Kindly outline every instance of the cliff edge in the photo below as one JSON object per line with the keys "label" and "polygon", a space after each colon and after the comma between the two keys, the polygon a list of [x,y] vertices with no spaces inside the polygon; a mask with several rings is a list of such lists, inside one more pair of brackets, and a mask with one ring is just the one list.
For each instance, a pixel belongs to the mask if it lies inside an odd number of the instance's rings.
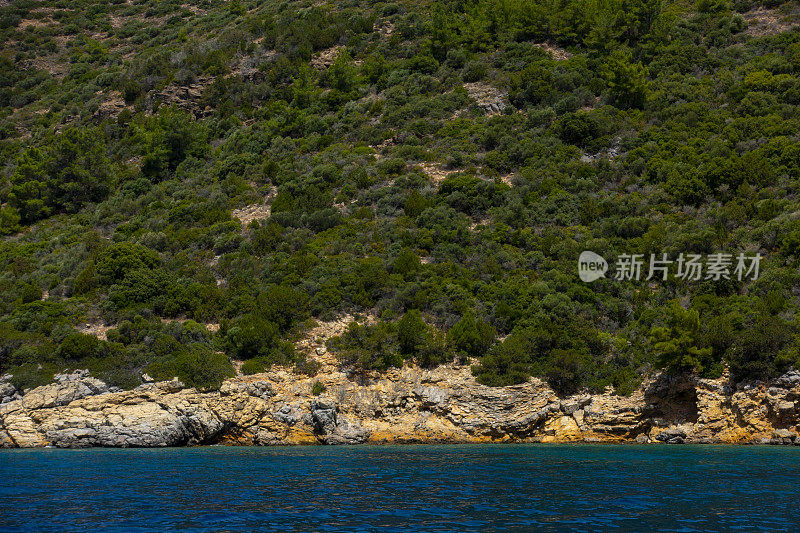
{"label": "cliff edge", "polygon": [[[734,386],[727,376],[716,380],[653,376],[628,398],[609,393],[560,398],[544,382],[534,379],[522,385],[494,388],[477,384],[467,366],[448,365],[429,370],[409,366],[370,378],[351,376],[336,370],[312,378],[283,369],[227,380],[217,392],[186,388],[178,380],[145,384],[129,391],[116,391],[84,372],[56,376],[56,382],[21,393],[8,383],[0,383],[0,447],[147,447],[210,444],[277,445],[314,444],[462,442],[590,442],[743,443],[799,444],[800,371],[791,371],[773,382]],[[311,394],[317,381],[326,389],[319,395]]]}

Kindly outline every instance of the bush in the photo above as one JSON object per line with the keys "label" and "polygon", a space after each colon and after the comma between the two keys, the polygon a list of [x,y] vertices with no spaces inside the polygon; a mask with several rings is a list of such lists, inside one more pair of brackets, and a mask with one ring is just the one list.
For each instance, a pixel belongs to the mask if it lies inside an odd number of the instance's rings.
{"label": "bush", "polygon": [[576,393],[586,384],[590,371],[591,363],[587,354],[578,352],[572,350],[556,349],[550,353],[547,369],[544,374],[548,383],[559,395],[570,395]]}
{"label": "bush", "polygon": [[241,367],[242,374],[247,375],[251,375],[266,372],[266,365],[264,361],[259,359],[249,359],[244,361]]}
{"label": "bush", "polygon": [[409,248],[403,248],[393,263],[392,272],[407,278],[417,272],[421,267],[421,261],[415,252]]}
{"label": "bush", "polygon": [[469,61],[466,65],[463,71],[463,78],[465,82],[478,82],[486,76],[486,66],[484,62],[480,61]]}
{"label": "bush", "polygon": [[122,242],[109,246],[98,255],[94,269],[104,282],[109,284],[121,280],[130,272],[141,269],[152,269],[161,263],[157,252],[140,245],[129,242]]}
{"label": "bush", "polygon": [[21,303],[25,304],[35,302],[41,300],[43,295],[43,291],[37,285],[30,283],[24,283],[20,290],[20,299]]}
{"label": "bush", "polygon": [[428,326],[424,321],[419,310],[410,310],[398,321],[397,335],[400,352],[405,355],[412,355],[417,353],[421,348],[425,342],[428,335]]}
{"label": "bush", "polygon": [[194,343],[189,345],[171,359],[160,361],[149,366],[146,371],[158,380],[167,380],[177,376],[187,386],[202,389],[218,389],[225,378],[232,377],[236,374],[233,367],[225,354],[215,352],[203,344]]}
{"label": "bush", "polygon": [[468,312],[451,328],[447,335],[447,342],[461,357],[479,357],[485,354],[493,342],[496,335],[494,328],[484,321],[475,317],[471,312]]}
{"label": "bush", "polygon": [[249,313],[233,320],[223,333],[226,346],[233,357],[242,360],[255,359],[253,358],[269,359],[277,347],[278,335],[278,325],[254,313]]}
{"label": "bush", "polygon": [[8,206],[0,208],[0,235],[10,235],[19,232],[21,229],[20,225],[21,217],[18,210],[13,207]]}
{"label": "bush", "polygon": [[622,50],[615,50],[609,57],[604,67],[604,73],[608,86],[611,103],[622,108],[642,108],[646,100],[648,90],[647,71],[640,63],[634,63],[629,53]]}
{"label": "bush", "polygon": [[93,335],[76,332],[68,335],[59,346],[58,355],[64,359],[73,360],[80,360],[89,357],[95,356],[100,348],[101,342],[98,338]]}
{"label": "bush", "polygon": [[725,355],[732,377],[736,380],[765,380],[776,377],[790,366],[798,364],[797,347],[788,347],[792,337],[792,328],[780,318],[762,315],[755,318],[738,334]]}
{"label": "bush", "polygon": [[361,325],[355,322],[351,323],[345,333],[340,336],[331,338],[328,343],[330,349],[336,352],[341,362],[352,367],[361,372],[374,371],[384,371],[390,367],[397,367],[402,366],[403,360],[396,348],[394,333],[390,324],[381,321],[374,325]]}
{"label": "bush", "polygon": [[[75,213],[87,203],[102,200],[110,191],[111,172],[102,133],[96,128],[68,126],[62,133],[50,137],[44,149],[33,147],[24,152],[19,159],[8,192],[8,202],[21,216],[24,223],[31,223],[57,212]],[[3,217],[7,223],[15,218],[13,213],[8,212]]]}
{"label": "bush", "polygon": [[473,365],[472,372],[479,383],[490,386],[505,386],[527,382],[530,376],[531,368],[531,359],[530,346],[527,338],[518,334],[512,334],[502,342],[497,344],[481,359],[479,364]]}
{"label": "bush", "polygon": [[287,285],[270,285],[258,295],[257,301],[259,313],[267,320],[277,325],[281,331],[287,330],[295,321],[299,321],[308,317],[308,307],[309,297],[305,292]]}
{"label": "bush", "polygon": [[565,142],[581,146],[587,146],[599,135],[599,124],[592,114],[580,111],[565,115],[557,122],[556,127],[560,138]]}
{"label": "bush", "polygon": [[311,394],[314,396],[317,396],[323,393],[327,390],[325,386],[321,383],[319,381],[315,381],[312,386]]}
{"label": "bush", "polygon": [[667,310],[666,322],[664,326],[654,327],[650,333],[650,341],[657,356],[660,367],[671,372],[696,371],[702,374],[713,365],[712,357],[712,349],[699,346],[700,329],[699,312],[693,309],[683,309],[675,300]]}

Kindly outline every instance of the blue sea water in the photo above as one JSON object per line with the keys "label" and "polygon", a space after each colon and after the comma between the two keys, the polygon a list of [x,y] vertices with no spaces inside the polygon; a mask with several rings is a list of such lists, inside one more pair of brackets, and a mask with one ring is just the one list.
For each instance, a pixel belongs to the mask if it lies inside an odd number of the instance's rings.
{"label": "blue sea water", "polygon": [[347,531],[609,531],[800,531],[800,448],[780,447],[547,445],[423,445],[413,446],[292,447],[288,448],[217,447],[157,449],[0,450],[0,531],[53,531]]}

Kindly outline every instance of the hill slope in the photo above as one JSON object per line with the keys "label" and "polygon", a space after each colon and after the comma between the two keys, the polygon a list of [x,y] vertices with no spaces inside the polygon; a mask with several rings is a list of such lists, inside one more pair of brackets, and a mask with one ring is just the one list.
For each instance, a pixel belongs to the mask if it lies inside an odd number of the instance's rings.
{"label": "hill slope", "polygon": [[[313,3],[309,2],[120,0],[115,2],[22,0],[0,4],[0,228],[0,367],[20,390],[48,382],[56,372],[84,367],[113,386],[137,387],[145,375],[213,389],[234,372],[257,373],[279,363],[313,376],[320,368],[319,354],[332,350],[337,364],[365,375],[414,361],[427,368],[454,361],[472,362],[479,382],[493,386],[523,383],[532,375],[542,377],[560,394],[614,389],[628,395],[654,367],[718,378],[727,365],[735,381],[773,378],[797,362],[800,140],[800,39],[797,3],[699,0],[696,4],[647,0],[531,2],[508,0]],[[613,263],[625,255],[642,254],[641,279],[605,277],[588,284],[578,278],[577,259],[587,249]],[[681,253],[702,255],[706,271],[696,280],[658,275],[646,281],[650,257],[677,260]],[[324,343],[308,337],[311,328],[352,315],[358,322]],[[759,274],[734,272],[739,254],[763,256]],[[716,253],[730,254],[730,266],[715,277],[708,261]]]}

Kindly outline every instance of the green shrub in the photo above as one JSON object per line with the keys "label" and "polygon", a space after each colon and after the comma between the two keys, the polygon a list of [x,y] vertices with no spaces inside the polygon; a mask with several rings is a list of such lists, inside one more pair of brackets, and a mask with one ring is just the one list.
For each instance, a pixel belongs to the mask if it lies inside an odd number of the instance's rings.
{"label": "green shrub", "polygon": [[241,370],[242,374],[247,375],[262,373],[266,371],[266,365],[264,361],[259,359],[248,359],[242,363]]}
{"label": "green shrub", "polygon": [[355,322],[351,323],[345,333],[340,336],[331,338],[328,343],[330,349],[336,352],[341,362],[352,367],[361,372],[377,370],[384,371],[390,367],[399,367],[403,364],[402,356],[398,353],[392,325],[381,321],[374,325],[361,325]]}
{"label": "green shrub", "polygon": [[215,389],[219,388],[224,379],[235,375],[234,368],[225,354],[216,352],[204,344],[192,343],[172,358],[154,363],[147,367],[147,372],[157,380],[168,380],[176,376],[187,386],[202,389]]}
{"label": "green shrub", "polygon": [[224,336],[226,345],[232,356],[241,360],[245,360],[257,358],[269,358],[277,346],[278,337],[278,326],[254,313],[250,313],[234,319],[226,329]]}
{"label": "green shrub", "polygon": [[97,355],[101,345],[101,341],[93,335],[76,332],[68,335],[59,345],[58,354],[62,358],[70,360],[79,360]]}
{"label": "green shrub", "polygon": [[131,242],[122,242],[109,246],[98,255],[94,269],[105,283],[111,283],[122,280],[129,272],[142,269],[152,269],[160,264],[160,258],[156,252],[145,247]]}
{"label": "green shrub", "polygon": [[604,75],[608,85],[611,102],[615,105],[622,108],[642,108],[646,100],[648,91],[647,71],[641,63],[634,63],[630,54],[622,50],[615,50],[608,58],[604,66]]}
{"label": "green shrub", "polygon": [[311,394],[314,396],[317,396],[323,393],[327,390],[325,386],[321,383],[319,381],[315,381],[312,386]]}
{"label": "green shrub", "polygon": [[502,386],[518,384],[529,380],[531,369],[531,357],[529,341],[523,335],[512,334],[502,342],[497,344],[481,359],[479,364],[473,365],[472,371],[479,383],[491,386]]}
{"label": "green shrub", "polygon": [[394,261],[392,268],[392,272],[407,277],[419,271],[421,267],[421,261],[415,252],[409,248],[403,248]]}
{"label": "green shrub", "polygon": [[21,229],[20,225],[21,219],[18,209],[10,206],[0,208],[0,235],[10,235],[19,232]]}
{"label": "green shrub", "polygon": [[428,334],[428,326],[424,321],[419,310],[410,310],[402,317],[398,323],[397,332],[398,343],[401,353],[406,354],[414,354],[418,352],[425,341]]}
{"label": "green shrub", "polygon": [[479,357],[484,355],[494,341],[496,334],[495,330],[487,323],[481,319],[475,317],[471,312],[467,312],[447,333],[447,339],[448,345],[455,349],[457,353],[465,357]]}
{"label": "green shrub", "polygon": [[[10,206],[18,210],[24,223],[29,224],[57,212],[75,213],[87,203],[102,200],[110,191],[111,173],[103,136],[99,130],[89,127],[68,126],[58,135],[50,135],[44,149],[32,147],[24,152],[18,160],[7,196]],[[6,220],[13,219],[13,213],[5,213]]]}
{"label": "green shrub", "polygon": [[20,299],[21,303],[25,304],[35,302],[41,300],[43,295],[41,288],[34,284],[30,283],[23,283],[20,290]]}
{"label": "green shrub", "polygon": [[787,370],[789,366],[798,364],[797,347],[788,345],[792,339],[793,329],[779,317],[763,316],[757,317],[739,333],[726,353],[725,357],[734,380],[765,380],[776,377],[781,373]]}
{"label": "green shrub", "polygon": [[696,371],[701,373],[712,365],[712,348],[699,347],[700,333],[699,311],[691,309],[683,309],[677,302],[673,302],[667,311],[666,325],[652,328],[650,338],[660,366],[669,371]]}

